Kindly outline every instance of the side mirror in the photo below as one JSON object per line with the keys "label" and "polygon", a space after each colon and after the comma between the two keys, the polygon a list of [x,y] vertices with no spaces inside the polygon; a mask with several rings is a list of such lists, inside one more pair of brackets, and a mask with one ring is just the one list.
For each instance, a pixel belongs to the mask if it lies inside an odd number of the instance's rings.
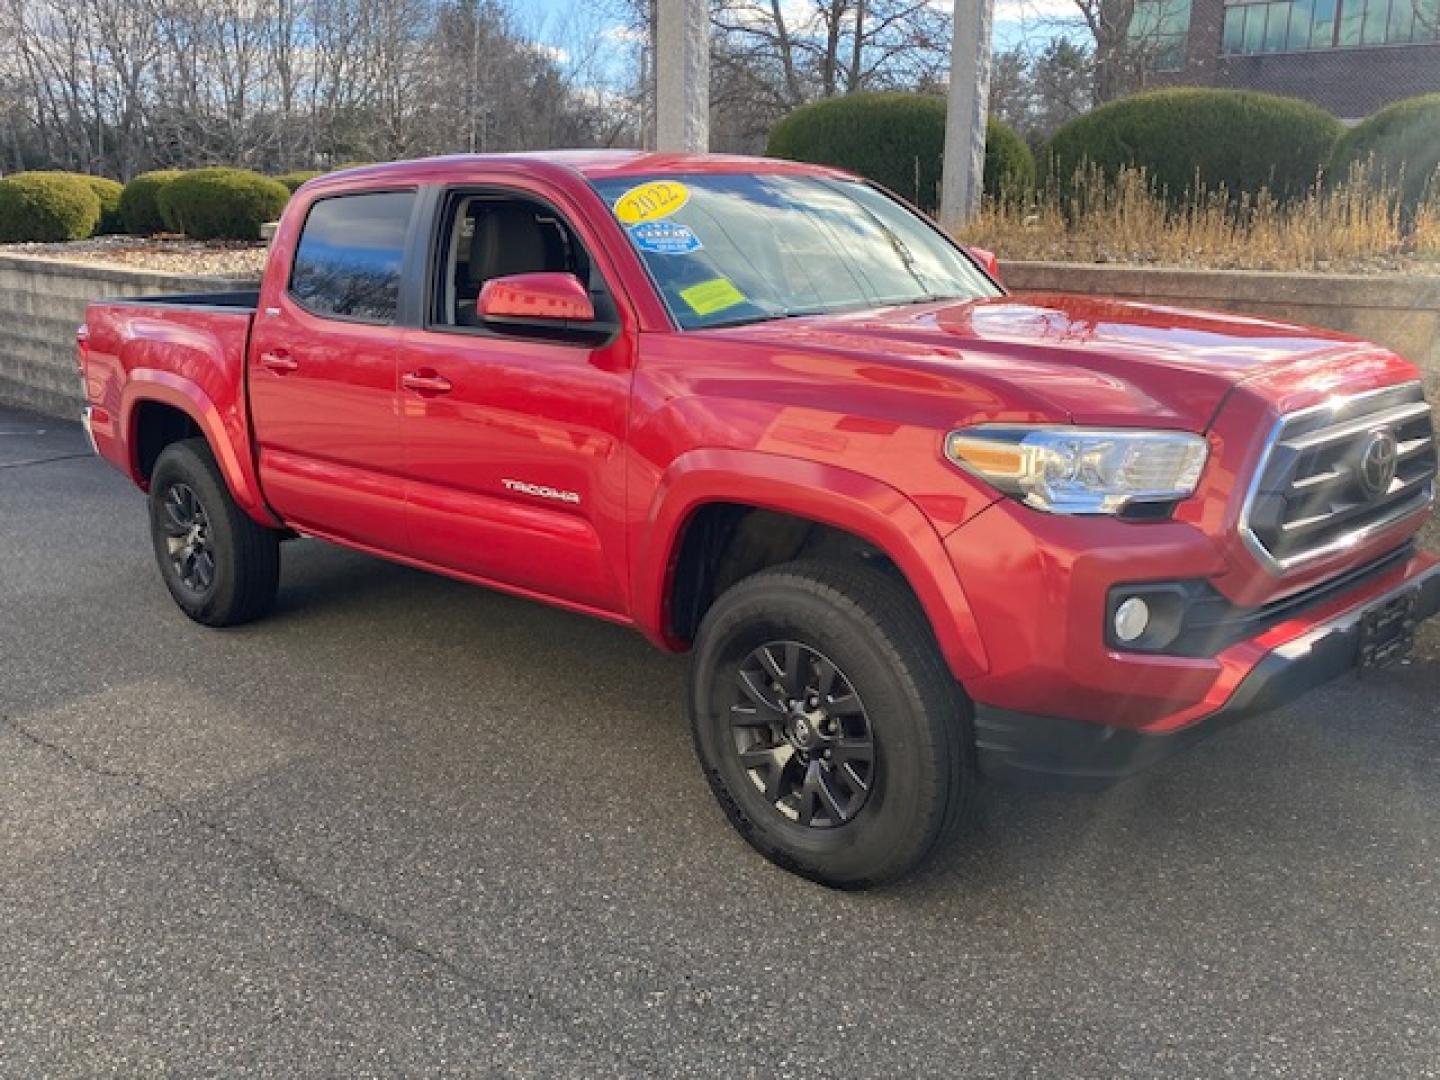
{"label": "side mirror", "polygon": [[478,315],[483,319],[512,319],[575,322],[590,322],[595,320],[594,307],[586,288],[574,274],[559,272],[533,272],[492,278],[484,284],[477,302]]}
{"label": "side mirror", "polygon": [[971,246],[966,249],[970,255],[992,279],[998,283],[1002,283],[1000,264],[995,253],[987,249]]}

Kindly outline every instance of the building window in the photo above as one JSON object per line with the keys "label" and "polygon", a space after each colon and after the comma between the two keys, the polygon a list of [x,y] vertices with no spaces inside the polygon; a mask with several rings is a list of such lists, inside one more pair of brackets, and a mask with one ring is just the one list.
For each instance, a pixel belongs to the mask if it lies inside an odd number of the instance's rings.
{"label": "building window", "polygon": [[1129,42],[1145,54],[1148,68],[1158,72],[1182,71],[1186,63],[1191,14],[1191,0],[1137,0],[1129,32]]}
{"label": "building window", "polygon": [[1291,52],[1440,41],[1440,0],[1257,0],[1227,0],[1221,51],[1227,55]]}

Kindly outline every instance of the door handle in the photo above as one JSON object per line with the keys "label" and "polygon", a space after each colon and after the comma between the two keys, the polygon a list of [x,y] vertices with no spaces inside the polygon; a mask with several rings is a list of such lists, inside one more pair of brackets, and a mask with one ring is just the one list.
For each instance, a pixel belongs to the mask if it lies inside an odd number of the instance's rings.
{"label": "door handle", "polygon": [[404,388],[422,394],[443,394],[452,391],[452,385],[449,380],[431,371],[422,369],[421,371],[408,373],[402,376],[401,383]]}
{"label": "door handle", "polygon": [[284,350],[280,349],[273,352],[262,352],[260,356],[260,363],[266,368],[279,374],[283,374],[298,369],[299,363]]}

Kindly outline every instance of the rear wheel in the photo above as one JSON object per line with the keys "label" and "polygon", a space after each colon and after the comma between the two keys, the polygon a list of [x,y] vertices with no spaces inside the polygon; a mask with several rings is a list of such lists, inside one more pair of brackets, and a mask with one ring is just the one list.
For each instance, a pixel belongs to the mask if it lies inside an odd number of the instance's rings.
{"label": "rear wheel", "polygon": [[192,620],[214,627],[236,625],[261,617],[272,605],[279,582],[279,533],[258,524],[236,505],[205,440],[189,439],[167,445],[158,458],[150,481],[149,510],[152,540],[161,575],[174,601]]}
{"label": "rear wheel", "polygon": [[697,636],[690,683],[690,707],[696,747],[712,789],[736,829],[765,857],[787,869],[836,888],[860,888],[899,877],[924,859],[955,827],[967,807],[975,783],[973,737],[968,704],[940,655],[923,613],[907,589],[876,569],[847,563],[801,562],[763,571],[729,589],[707,612]]}

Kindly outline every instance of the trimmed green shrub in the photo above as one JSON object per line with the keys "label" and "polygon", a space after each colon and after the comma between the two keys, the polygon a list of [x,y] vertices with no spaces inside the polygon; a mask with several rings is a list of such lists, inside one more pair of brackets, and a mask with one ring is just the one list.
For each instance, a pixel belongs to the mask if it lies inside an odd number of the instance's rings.
{"label": "trimmed green shrub", "polygon": [[199,240],[221,239],[256,240],[262,223],[278,218],[289,198],[289,191],[277,181],[248,170],[215,167],[186,172],[161,188],[159,195],[161,214],[168,223],[173,221],[186,235]]}
{"label": "trimmed green shrub", "polygon": [[114,234],[126,232],[120,206],[124,187],[121,183],[105,177],[86,175],[80,175],[81,179],[88,184],[99,200],[101,207],[101,216],[96,231],[100,234]]}
{"label": "trimmed green shrub", "polygon": [[92,235],[101,218],[101,205],[98,197],[83,177],[57,172],[29,172],[14,174],[0,182],[0,242],[19,242],[28,241],[53,242],[83,239]]}
{"label": "trimmed green shrub", "polygon": [[1435,177],[1440,165],[1440,93],[1400,101],[1378,112],[1345,133],[1336,147],[1332,169],[1332,179],[1343,182],[1353,164],[1373,161],[1375,167],[1389,183],[1402,183],[1406,207],[1413,211],[1425,195],[1428,183],[1440,183]]}
{"label": "trimmed green shrub", "polygon": [[285,186],[292,194],[305,183],[323,174],[317,170],[297,170],[276,175],[273,179]]}
{"label": "trimmed green shrub", "polygon": [[985,192],[990,195],[1024,192],[1034,188],[1036,179],[1036,163],[1032,151],[1019,134],[1005,124],[992,118],[987,123],[987,132],[983,184]]}
{"label": "trimmed green shrub", "polygon": [[[935,95],[900,93],[859,93],[824,100],[798,108],[781,120],[771,132],[766,151],[768,156],[829,165],[855,172],[887,187],[930,212],[938,206],[943,151],[946,107],[943,99]],[[1018,135],[993,119],[988,125],[985,183],[987,193],[998,194],[1002,184],[1033,185],[1035,168],[1032,155]]]}
{"label": "trimmed green shrub", "polygon": [[146,236],[171,228],[163,217],[159,203],[159,194],[163,188],[182,174],[180,170],[157,170],[137,175],[124,186],[120,201],[120,212],[127,234]]}
{"label": "trimmed green shrub", "polygon": [[1327,112],[1299,100],[1249,92],[1212,89],[1174,89],[1142,93],[1111,102],[1063,126],[1051,139],[1046,154],[1048,167],[1064,188],[1087,162],[1112,177],[1124,166],[1143,168],[1161,190],[1177,201],[1195,185],[1196,177],[1211,190],[1224,186],[1233,196],[1266,187],[1278,197],[1299,196],[1313,186],[1331,157],[1344,126]]}

